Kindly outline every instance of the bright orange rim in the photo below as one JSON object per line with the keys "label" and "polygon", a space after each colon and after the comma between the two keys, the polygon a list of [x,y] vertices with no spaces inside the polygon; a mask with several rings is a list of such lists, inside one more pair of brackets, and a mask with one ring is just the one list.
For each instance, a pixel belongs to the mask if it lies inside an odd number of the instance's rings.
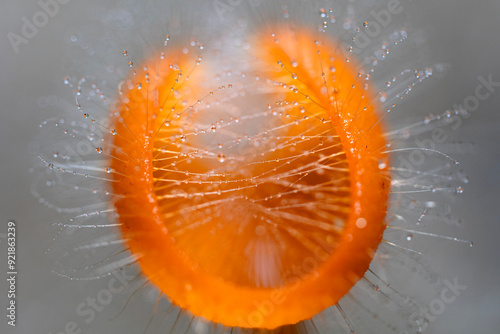
{"label": "bright orange rim", "polygon": [[[124,91],[129,101],[119,106],[120,115],[115,119],[115,128],[118,135],[113,136],[113,156],[120,157],[128,156],[134,159],[113,159],[111,165],[114,175],[113,192],[121,197],[115,204],[121,225],[121,229],[131,251],[139,257],[138,261],[145,275],[154,283],[176,304],[198,316],[229,326],[260,328],[274,328],[308,319],[339,301],[366,272],[380,242],[385,228],[385,218],[389,184],[387,156],[380,151],[386,143],[376,113],[376,106],[370,101],[369,92],[359,88],[350,90],[352,83],[359,81],[354,61],[346,63],[333,42],[322,42],[322,53],[318,56],[312,33],[283,29],[275,31],[275,37],[268,31],[258,34],[253,41],[259,41],[261,53],[255,54],[259,61],[275,66],[277,58],[289,68],[291,60],[286,54],[300,53],[298,59],[313,59],[311,68],[317,68],[313,76],[310,72],[300,73],[306,88],[318,104],[329,105],[329,115],[342,143],[347,158],[351,188],[351,208],[339,246],[315,272],[305,277],[290,279],[285,286],[278,288],[264,288],[244,287],[206,274],[178,248],[159,216],[160,209],[156,200],[153,185],[153,141],[159,120],[158,111],[148,105],[147,95],[170,85],[177,76],[176,72],[163,65],[150,66],[149,76],[160,78],[143,85],[142,89],[132,88]],[[334,86],[339,91],[335,101],[345,101],[345,105],[333,105],[331,100],[319,93],[323,83],[317,61],[333,63],[338,69],[343,68],[342,78]],[[272,76],[282,76],[281,80],[290,80],[283,77],[282,68],[278,67],[274,73],[272,69],[265,74]],[[182,63],[182,53],[170,56]],[[348,106],[365,104],[363,111]],[[274,38],[279,37],[279,43],[275,43]]]}

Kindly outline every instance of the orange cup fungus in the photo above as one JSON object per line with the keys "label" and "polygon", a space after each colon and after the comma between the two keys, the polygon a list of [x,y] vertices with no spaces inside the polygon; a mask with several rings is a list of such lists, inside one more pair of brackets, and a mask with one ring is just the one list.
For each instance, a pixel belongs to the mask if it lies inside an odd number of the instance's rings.
{"label": "orange cup fungus", "polygon": [[229,326],[271,329],[308,319],[339,301],[366,272],[384,233],[389,185],[388,158],[384,153],[385,141],[378,115],[376,93],[364,86],[364,74],[359,74],[353,59],[347,61],[337,44],[323,36],[319,42],[304,29],[283,28],[259,33],[249,40],[245,73],[233,70],[224,80],[235,79],[232,84],[217,86],[221,81],[212,54],[205,55],[202,63],[182,50],[171,49],[164,58],[145,62],[142,71],[125,82],[120,92],[121,98],[113,112],[112,149],[113,192],[120,197],[115,203],[124,237],[132,253],[136,254],[143,272],[172,302],[195,315]]}

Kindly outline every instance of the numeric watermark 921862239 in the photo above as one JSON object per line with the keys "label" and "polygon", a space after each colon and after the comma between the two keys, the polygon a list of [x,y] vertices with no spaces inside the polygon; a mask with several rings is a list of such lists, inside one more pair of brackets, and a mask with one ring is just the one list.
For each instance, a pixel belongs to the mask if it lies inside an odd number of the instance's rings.
{"label": "numeric watermark 921862239", "polygon": [[16,282],[17,278],[16,255],[16,250],[17,244],[16,233],[17,227],[16,222],[11,220],[7,224],[7,233],[6,237],[7,243],[7,281],[8,285],[7,290],[7,297],[8,301],[7,312],[8,324],[11,326],[16,326],[16,311],[17,307],[16,302]]}

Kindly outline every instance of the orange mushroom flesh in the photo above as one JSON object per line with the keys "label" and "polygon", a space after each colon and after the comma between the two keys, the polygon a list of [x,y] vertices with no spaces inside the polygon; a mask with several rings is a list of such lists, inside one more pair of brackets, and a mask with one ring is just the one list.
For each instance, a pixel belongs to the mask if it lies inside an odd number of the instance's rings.
{"label": "orange mushroom flesh", "polygon": [[174,303],[193,314],[227,326],[271,329],[308,319],[339,301],[365,273],[382,238],[389,184],[387,155],[383,153],[385,141],[377,113],[376,94],[365,87],[353,59],[348,62],[335,42],[327,40],[315,41],[314,34],[302,29],[284,28],[257,33],[249,42],[250,48],[242,55],[247,72],[220,70],[223,65],[215,55],[204,55],[203,60],[182,49],[172,51],[164,58],[146,62],[139,72],[122,86],[120,101],[113,112],[112,149],[113,192],[120,197],[115,203],[123,236],[146,276]]}

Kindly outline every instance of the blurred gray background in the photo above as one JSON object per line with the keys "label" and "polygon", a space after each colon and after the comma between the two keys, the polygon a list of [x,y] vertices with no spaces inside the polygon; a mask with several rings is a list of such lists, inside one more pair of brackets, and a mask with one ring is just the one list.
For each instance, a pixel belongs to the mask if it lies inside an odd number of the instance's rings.
{"label": "blurred gray background", "polygon": [[[48,242],[47,227],[57,215],[41,205],[30,194],[30,177],[28,171],[35,161],[29,145],[35,139],[40,121],[57,114],[55,109],[39,107],[40,100],[56,93],[53,85],[60,82],[65,73],[61,67],[67,42],[67,29],[76,30],[85,23],[86,8],[102,1],[74,1],[60,7],[60,12],[25,45],[21,45],[19,54],[15,54],[6,36],[11,31],[19,33],[22,17],[31,15],[40,9],[36,0],[1,0],[0,29],[0,233],[5,233],[5,224],[10,218],[18,222],[18,328],[13,329],[6,325],[5,267],[5,239],[0,239],[1,255],[0,266],[0,333],[57,333],[62,330],[67,320],[61,309],[70,308],[69,315],[88,292],[76,291],[74,282],[64,281],[50,273],[52,262],[43,255]],[[432,263],[443,277],[451,279],[457,277],[460,283],[468,286],[467,290],[434,321],[430,325],[425,333],[500,333],[500,327],[500,191],[500,90],[481,104],[480,108],[460,129],[460,140],[476,145],[472,153],[457,156],[470,179],[454,213],[465,221],[464,228],[451,231],[453,235],[473,240],[474,248],[458,245],[448,245],[432,258]],[[491,73],[494,81],[500,81],[500,0],[414,0],[405,4],[405,11],[414,29],[421,30],[429,46],[430,59],[450,63],[453,69],[427,92],[421,108],[432,108],[429,112],[442,112],[475,92],[479,75],[486,77]],[[115,1],[107,1],[111,7]]]}

